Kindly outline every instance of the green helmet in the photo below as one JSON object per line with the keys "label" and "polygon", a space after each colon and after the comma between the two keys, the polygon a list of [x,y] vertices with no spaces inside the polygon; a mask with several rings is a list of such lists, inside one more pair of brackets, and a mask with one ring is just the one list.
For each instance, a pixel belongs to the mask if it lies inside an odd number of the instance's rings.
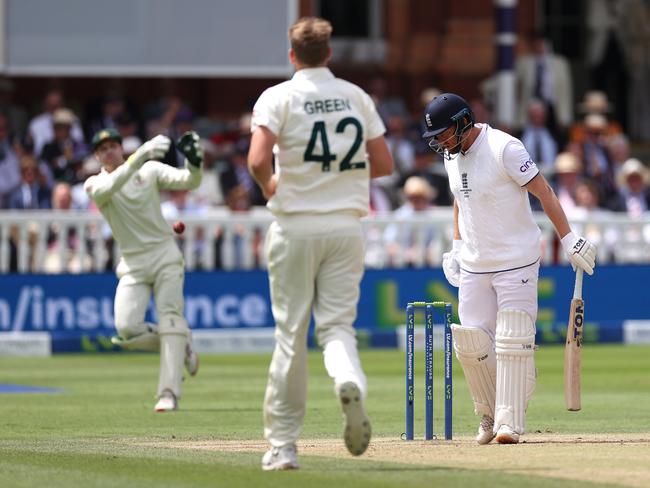
{"label": "green helmet", "polygon": [[122,143],[122,137],[120,133],[116,129],[112,128],[107,128],[98,131],[94,135],[91,142],[93,151],[94,151],[104,142],[109,140],[113,140]]}

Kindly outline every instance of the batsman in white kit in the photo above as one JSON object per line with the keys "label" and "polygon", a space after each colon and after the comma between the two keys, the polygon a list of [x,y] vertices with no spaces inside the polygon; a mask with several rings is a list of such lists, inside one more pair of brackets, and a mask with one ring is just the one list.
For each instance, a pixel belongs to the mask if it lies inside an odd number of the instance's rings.
{"label": "batsman in white kit", "polygon": [[[171,228],[161,213],[159,191],[165,189],[174,190],[193,189],[199,186],[202,176],[202,151],[197,133],[187,132],[178,140],[178,149],[186,156],[185,169],[174,168],[159,161],[169,149],[171,142],[166,136],[159,135],[146,142],[124,162],[120,133],[113,129],[105,129],[96,133],[92,140],[93,151],[102,166],[101,172],[89,178],[84,185],[86,191],[107,221],[120,248],[121,256],[116,272],[119,279],[114,302],[115,325],[119,335],[112,342],[127,349],[160,351],[160,367],[155,412],[175,411],[182,393],[183,365],[192,377],[198,371],[198,355],[192,350],[190,330],[183,314],[184,259],[174,239]],[[158,324],[145,322],[145,315],[153,291]]]}
{"label": "batsman in white kit", "polygon": [[344,441],[352,455],[362,455],[370,442],[371,426],[363,404],[368,385],[358,355],[354,323],[364,265],[360,218],[367,214],[369,205],[369,178],[392,174],[392,160],[383,135],[385,128],[369,95],[355,85],[335,77],[327,67],[331,52],[329,41],[332,29],[329,22],[316,18],[301,18],[289,29],[290,59],[296,70],[292,79],[265,90],[255,104],[252,117],[252,138],[248,159],[249,169],[268,200],[268,207],[275,217],[267,235],[266,248],[276,343],[270,367],[264,403],[264,433],[271,446],[261,462],[264,470],[298,469],[296,443],[303,425],[307,387],[307,338],[310,319],[313,312],[316,338],[323,351],[325,366],[340,401],[345,420]]}
{"label": "batsman in white kit", "polygon": [[461,325],[453,324],[454,347],[470,390],[476,414],[482,416],[476,439],[479,444],[487,444],[494,439],[503,444],[516,444],[525,430],[525,413],[536,384],[536,370],[534,362],[537,303],[537,288],[540,259],[540,232],[530,208],[528,191],[539,199],[546,214],[551,221],[574,269],[579,268],[591,275],[594,271],[596,250],[593,244],[573,233],[557,197],[519,140],[484,123],[475,123],[473,112],[463,98],[453,93],[444,93],[430,101],[424,112],[425,131],[423,135],[433,150],[443,156],[451,190],[454,196],[454,239],[452,251],[443,254],[443,270],[450,284],[459,288],[459,314]]}

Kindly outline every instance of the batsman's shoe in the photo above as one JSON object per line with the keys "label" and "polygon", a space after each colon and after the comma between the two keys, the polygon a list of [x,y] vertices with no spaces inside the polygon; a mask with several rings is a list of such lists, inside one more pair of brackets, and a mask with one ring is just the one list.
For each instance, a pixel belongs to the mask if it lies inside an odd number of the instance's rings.
{"label": "batsman's shoe", "polygon": [[493,430],[494,424],[494,419],[487,415],[483,415],[480,424],[478,428],[478,432],[476,438],[477,443],[481,445],[489,444],[493,440],[496,435]]}
{"label": "batsman's shoe", "polygon": [[185,356],[184,363],[187,371],[191,376],[195,376],[197,374],[199,367],[199,358],[198,354],[194,351],[189,343],[186,346]]}
{"label": "batsman's shoe", "polygon": [[178,409],[178,404],[176,396],[169,390],[165,389],[160,396],[154,408],[154,412],[161,412],[174,411]]}
{"label": "batsman's shoe", "polygon": [[359,456],[365,452],[369,444],[371,436],[371,427],[370,422],[364,408],[362,395],[360,390],[356,384],[352,382],[347,382],[342,384],[339,390],[339,396],[345,420],[344,438],[345,444],[348,450],[352,455]]}
{"label": "batsman's shoe", "polygon": [[519,443],[519,434],[506,425],[501,425],[498,430],[496,434],[496,441],[500,444],[515,444]]}
{"label": "batsman's shoe", "polygon": [[274,447],[265,453],[262,459],[262,469],[265,471],[290,470],[299,469],[297,458],[297,450],[295,444],[288,444],[281,447]]}

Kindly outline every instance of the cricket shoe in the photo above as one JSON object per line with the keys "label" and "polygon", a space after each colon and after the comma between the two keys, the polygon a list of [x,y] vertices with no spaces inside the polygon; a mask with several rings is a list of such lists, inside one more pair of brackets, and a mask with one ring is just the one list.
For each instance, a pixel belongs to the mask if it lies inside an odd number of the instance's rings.
{"label": "cricket shoe", "polygon": [[478,428],[478,432],[476,438],[477,444],[482,445],[489,444],[493,440],[496,435],[493,430],[494,424],[494,419],[487,415],[483,415],[480,424]]}
{"label": "cricket shoe", "polygon": [[186,346],[185,357],[184,361],[185,367],[190,376],[194,376],[197,374],[199,367],[199,358],[198,354],[192,349],[191,344],[188,343]]}
{"label": "cricket shoe", "polygon": [[345,421],[344,438],[345,444],[348,450],[352,455],[359,456],[365,452],[369,444],[371,436],[371,426],[368,417],[364,408],[362,395],[358,386],[353,382],[346,382],[341,385],[339,391],[339,396]]}
{"label": "cricket shoe", "polygon": [[299,469],[297,458],[297,450],[295,444],[287,444],[281,447],[273,447],[265,453],[262,459],[262,469],[265,471],[292,470]]}
{"label": "cricket shoe", "polygon": [[506,425],[501,425],[498,430],[496,434],[496,441],[500,444],[519,444],[519,434]]}
{"label": "cricket shoe", "polygon": [[178,404],[176,396],[169,389],[165,389],[161,394],[154,408],[154,412],[161,412],[174,411],[178,409]]}

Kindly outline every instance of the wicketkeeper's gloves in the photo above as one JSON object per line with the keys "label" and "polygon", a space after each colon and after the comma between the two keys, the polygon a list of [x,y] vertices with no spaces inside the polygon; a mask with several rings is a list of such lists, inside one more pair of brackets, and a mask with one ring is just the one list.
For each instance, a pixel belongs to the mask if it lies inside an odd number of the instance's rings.
{"label": "wicketkeeper's gloves", "polygon": [[177,146],[179,150],[193,166],[198,167],[200,166],[203,160],[203,149],[200,144],[200,139],[197,133],[193,131],[187,131],[177,140]]}
{"label": "wicketkeeper's gloves", "polygon": [[138,168],[142,166],[146,162],[150,160],[161,160],[169,149],[171,142],[168,137],[162,135],[158,135],[141,145],[128,159],[128,163],[133,165]]}

